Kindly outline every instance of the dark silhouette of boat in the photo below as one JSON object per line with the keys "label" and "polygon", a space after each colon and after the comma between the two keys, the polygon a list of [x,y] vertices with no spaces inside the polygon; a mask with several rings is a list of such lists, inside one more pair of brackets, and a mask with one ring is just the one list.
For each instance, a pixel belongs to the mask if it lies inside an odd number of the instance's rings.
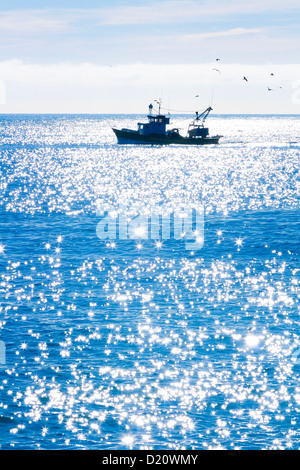
{"label": "dark silhouette of boat", "polygon": [[219,140],[222,136],[218,135],[214,136],[209,136],[209,129],[204,125],[206,118],[212,109],[210,106],[200,114],[196,111],[196,116],[188,127],[187,135],[183,136],[179,133],[179,129],[175,128],[167,130],[167,126],[170,122],[170,118],[160,113],[161,107],[160,101],[158,114],[153,114],[153,106],[151,103],[149,107],[148,122],[146,123],[138,123],[138,130],[126,129],[127,128],[119,129],[113,128],[119,144],[150,144],[161,145],[170,144],[193,145],[219,144]]}

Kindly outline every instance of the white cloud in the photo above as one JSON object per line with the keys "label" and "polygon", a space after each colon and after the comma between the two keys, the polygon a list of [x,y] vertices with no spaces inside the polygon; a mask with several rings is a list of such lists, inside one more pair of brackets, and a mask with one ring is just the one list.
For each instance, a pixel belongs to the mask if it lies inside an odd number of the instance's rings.
{"label": "white cloud", "polygon": [[263,28],[257,29],[259,28],[233,28],[233,29],[210,32],[201,33],[197,34],[189,34],[181,35],[180,38],[181,40],[190,41],[194,41],[200,39],[218,38],[221,37],[239,36],[249,34],[255,34],[263,32]]}
{"label": "white cloud", "polygon": [[113,25],[130,24],[159,24],[191,22],[204,22],[209,19],[227,16],[233,17],[239,15],[245,15],[262,13],[283,12],[287,13],[290,10],[299,10],[299,0],[261,0],[243,1],[229,0],[225,2],[222,0],[204,0],[201,2],[194,0],[168,0],[166,1],[156,1],[137,6],[129,6],[103,10],[102,13],[104,23]]}
{"label": "white cloud", "polygon": [[[162,65],[137,63],[112,67],[99,66],[92,63],[75,64],[71,63],[45,64],[28,64],[18,60],[14,60],[0,63],[0,78],[6,86],[6,104],[1,106],[1,112],[18,113],[129,113],[133,112],[144,113],[148,105],[153,99],[162,98],[164,106],[176,110],[187,111],[208,106],[213,92],[215,113],[299,113],[299,105],[291,98],[295,92],[293,85],[300,77],[300,66],[293,64],[267,64],[263,65],[220,64],[221,73],[214,72],[217,63],[195,64],[180,64]],[[267,90],[268,85],[275,89],[271,94]],[[248,82],[243,81],[243,75],[247,76]],[[197,100],[195,94],[201,95]],[[271,77],[271,72],[276,74]]]}
{"label": "white cloud", "polygon": [[275,60],[289,62],[296,59],[300,39],[296,21],[296,9],[300,8],[299,0],[255,0],[242,2],[235,0],[222,1],[218,0],[157,0],[130,7],[130,1],[104,8],[61,8],[7,11],[0,13],[0,50],[3,58],[22,58],[32,61],[56,62],[60,60],[73,60],[78,62],[84,60],[106,63],[127,63],[146,59],[153,62],[166,63],[200,61],[206,61],[218,54],[228,61],[237,59],[246,62],[254,61]]}
{"label": "white cloud", "polygon": [[242,2],[235,0],[201,0],[154,0],[138,5],[122,5],[100,8],[57,8],[13,10],[0,11],[0,26],[1,30],[18,33],[23,32],[31,33],[63,30],[75,25],[83,24],[104,25],[144,25],[191,23],[204,23],[213,19],[232,19],[236,16],[265,13],[292,13],[300,9],[299,0],[247,0]]}
{"label": "white cloud", "polygon": [[6,11],[0,13],[0,29],[2,33],[11,33],[15,34],[28,33],[32,34],[39,33],[55,32],[64,30],[68,27],[69,20],[57,12],[44,10],[31,10],[27,11]]}

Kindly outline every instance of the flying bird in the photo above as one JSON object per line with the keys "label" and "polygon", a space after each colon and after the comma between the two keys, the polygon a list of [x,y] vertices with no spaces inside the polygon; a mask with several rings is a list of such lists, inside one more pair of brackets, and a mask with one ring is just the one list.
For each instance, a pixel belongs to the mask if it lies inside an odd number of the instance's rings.
{"label": "flying bird", "polygon": [[220,61],[219,57],[218,59],[217,57],[216,61]]}
{"label": "flying bird", "polygon": [[248,80],[244,75],[243,80],[244,80],[248,82]]}
{"label": "flying bird", "polygon": [[[268,91],[270,91],[275,90],[268,87]],[[280,87],[276,87],[276,89],[282,89],[281,85]]]}
{"label": "flying bird", "polygon": [[220,73],[220,70],[219,70],[215,68],[212,69],[216,71],[219,73]]}
{"label": "flying bird", "polygon": [[274,73],[269,74],[272,76],[274,76]]}

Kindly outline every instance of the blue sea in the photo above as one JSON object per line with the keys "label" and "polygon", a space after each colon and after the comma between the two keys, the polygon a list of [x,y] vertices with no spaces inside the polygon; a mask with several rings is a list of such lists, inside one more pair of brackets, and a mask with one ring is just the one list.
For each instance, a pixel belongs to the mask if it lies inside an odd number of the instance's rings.
{"label": "blue sea", "polygon": [[[111,127],[135,127],[144,117],[135,115],[0,115],[0,124],[0,444],[2,449],[196,450],[209,449],[300,449],[300,291],[299,287],[300,219],[300,116],[213,115],[207,122],[211,134],[223,135],[218,146],[118,146]],[[203,247],[195,251],[187,250],[184,240],[143,238],[124,240],[98,237],[99,209],[113,207],[126,200],[131,209],[159,207],[171,211],[181,206],[187,211],[199,204],[204,208]],[[189,117],[177,115],[171,121],[184,133]]]}

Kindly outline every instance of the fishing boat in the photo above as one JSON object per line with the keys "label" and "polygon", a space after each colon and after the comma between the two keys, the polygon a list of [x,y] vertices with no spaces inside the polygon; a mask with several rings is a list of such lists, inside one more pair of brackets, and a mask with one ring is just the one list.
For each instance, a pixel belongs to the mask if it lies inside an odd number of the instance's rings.
{"label": "fishing boat", "polygon": [[219,144],[219,140],[222,136],[218,135],[214,136],[209,136],[209,129],[205,125],[205,121],[212,108],[208,107],[203,113],[196,112],[196,116],[190,124],[189,124],[186,136],[181,135],[178,128],[167,130],[167,127],[170,123],[170,117],[167,116],[161,113],[161,102],[157,102],[159,105],[159,109],[157,114],[153,114],[153,105],[150,103],[148,115],[148,122],[144,123],[138,123],[138,127],[137,130],[128,129],[124,128],[120,129],[112,128],[117,138],[118,144],[148,144],[161,145],[170,144],[193,145]]}

